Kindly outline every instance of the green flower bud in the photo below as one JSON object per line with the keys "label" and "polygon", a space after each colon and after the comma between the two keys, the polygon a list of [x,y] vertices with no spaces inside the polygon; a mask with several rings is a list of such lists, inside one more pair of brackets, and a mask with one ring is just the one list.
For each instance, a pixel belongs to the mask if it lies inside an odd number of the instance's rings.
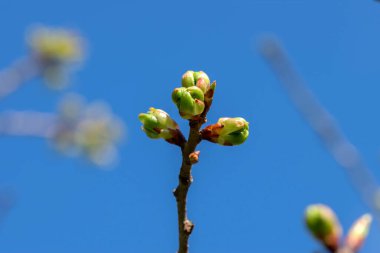
{"label": "green flower bud", "polygon": [[184,139],[184,138],[177,124],[165,111],[151,107],[147,113],[142,113],[138,115],[139,119],[143,125],[142,129],[146,134],[150,138],[154,139],[163,138],[168,142],[173,144],[180,145]]}
{"label": "green flower bud", "polygon": [[175,89],[172,94],[172,101],[176,104],[180,114],[182,118],[189,119],[194,119],[203,112],[205,107],[204,100],[204,95],[201,89],[195,86],[192,86],[187,88],[183,87]]}
{"label": "green flower bud", "polygon": [[196,86],[202,90],[204,94],[210,89],[210,80],[206,73],[205,73],[202,71],[197,72],[191,71],[187,71],[182,77],[182,86],[187,88],[192,86]]}
{"label": "green flower bud", "polygon": [[361,216],[352,226],[349,231],[346,240],[346,246],[350,248],[352,252],[356,252],[359,250],[368,234],[369,230],[372,220],[372,216],[369,214],[364,214],[366,215]]}
{"label": "green flower bud", "polygon": [[334,251],[339,248],[339,242],[342,232],[342,230],[338,220],[334,212],[328,206],[321,204],[317,204],[308,206],[305,212],[305,220],[307,227],[313,236],[321,242],[328,250]]}
{"label": "green flower bud", "polygon": [[207,140],[211,142],[217,143],[221,145],[228,146],[239,145],[245,142],[248,137],[249,133],[249,123],[244,119],[240,117],[235,118],[220,118],[216,124],[210,125],[205,128],[201,133],[202,134],[202,138]]}

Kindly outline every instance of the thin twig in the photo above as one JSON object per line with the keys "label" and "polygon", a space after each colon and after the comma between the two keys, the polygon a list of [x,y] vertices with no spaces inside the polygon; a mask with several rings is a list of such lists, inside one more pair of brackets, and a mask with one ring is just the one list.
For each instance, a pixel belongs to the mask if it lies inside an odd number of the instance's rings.
{"label": "thin twig", "polygon": [[8,111],[0,113],[0,135],[25,136],[48,138],[50,138],[53,136],[59,125],[57,115],[51,113],[47,113],[32,111]]}
{"label": "thin twig", "polygon": [[193,180],[191,173],[192,164],[189,158],[190,154],[194,152],[200,140],[200,136],[199,132],[201,125],[198,121],[191,121],[190,124],[190,131],[188,141],[182,151],[182,165],[180,170],[179,179],[179,183],[174,193],[177,203],[178,218],[179,240],[179,246],[178,253],[188,253],[188,240],[194,226],[191,221],[188,220],[187,215],[187,210],[186,206],[187,202],[187,194],[190,186]]}
{"label": "thin twig", "polygon": [[25,58],[24,58],[17,61],[10,67],[0,71],[0,99],[4,98],[12,93],[22,86],[25,82],[34,78],[40,73],[41,69],[41,65],[36,58],[30,56]]}
{"label": "thin twig", "polygon": [[378,221],[380,221],[380,193],[379,186],[371,172],[366,165],[357,149],[348,139],[338,127],[334,118],[319,102],[294,69],[287,56],[278,41],[272,38],[268,38],[262,43],[261,52],[278,78],[280,80],[296,108],[315,132],[327,149],[340,166],[344,168],[353,186],[360,195],[365,204],[371,209]]}
{"label": "thin twig", "polygon": [[192,166],[192,162],[195,162],[189,156],[193,154],[197,155],[199,154],[194,153],[198,144],[199,144],[201,140],[200,129],[203,124],[207,121],[206,117],[212,103],[215,84],[212,90],[211,88],[205,95],[205,109],[198,119],[189,121],[190,130],[188,140],[185,144],[182,149],[182,164],[179,175],[179,183],[177,187],[174,192],[175,197],[177,202],[178,222],[179,236],[179,246],[178,253],[188,253],[188,241],[192,231],[195,225],[188,219],[187,214],[187,194],[193,180],[191,173]]}
{"label": "thin twig", "polygon": [[16,201],[16,195],[13,189],[11,189],[8,187],[4,187],[2,186],[0,190],[0,224],[1,224],[10,211],[14,206]]}

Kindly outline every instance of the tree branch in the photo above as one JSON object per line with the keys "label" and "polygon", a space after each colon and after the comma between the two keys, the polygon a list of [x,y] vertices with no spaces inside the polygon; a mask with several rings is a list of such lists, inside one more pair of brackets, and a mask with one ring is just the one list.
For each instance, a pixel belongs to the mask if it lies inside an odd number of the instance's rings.
{"label": "tree branch", "polygon": [[207,121],[206,117],[212,103],[215,85],[213,82],[213,88],[208,91],[205,95],[205,108],[203,113],[195,120],[190,120],[189,122],[190,130],[188,140],[182,148],[181,146],[182,154],[182,164],[179,175],[179,183],[177,187],[174,192],[175,197],[177,202],[178,222],[179,236],[179,246],[178,253],[188,253],[188,241],[192,231],[195,225],[188,219],[187,214],[187,194],[193,180],[191,173],[193,163],[198,162],[191,157],[200,155],[195,150],[197,146],[201,141],[201,137],[200,130],[201,126]]}
{"label": "tree branch", "polygon": [[179,246],[178,253],[188,253],[188,240],[194,226],[194,225],[187,217],[187,194],[190,186],[193,180],[191,173],[192,164],[189,158],[190,154],[194,152],[196,147],[200,141],[200,136],[199,132],[201,125],[201,123],[197,121],[190,121],[190,131],[188,141],[185,145],[182,151],[182,165],[180,170],[179,179],[179,183],[174,193],[177,203],[178,220],[179,238]]}

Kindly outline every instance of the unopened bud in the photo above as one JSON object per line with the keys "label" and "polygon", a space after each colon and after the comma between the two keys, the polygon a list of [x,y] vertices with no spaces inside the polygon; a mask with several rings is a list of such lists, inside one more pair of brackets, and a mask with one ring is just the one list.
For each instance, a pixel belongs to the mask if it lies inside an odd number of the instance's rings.
{"label": "unopened bud", "polygon": [[317,204],[308,206],[305,212],[305,220],[307,227],[313,236],[320,241],[328,249],[334,251],[339,248],[339,242],[342,232],[342,230],[338,220],[334,212],[328,206],[321,204]]}
{"label": "unopened bud", "polygon": [[180,114],[182,118],[188,119],[192,119],[199,115],[203,112],[205,107],[204,100],[204,95],[201,89],[195,86],[192,86],[187,88],[183,87],[175,89],[172,94],[172,101],[176,104]]}
{"label": "unopened bud", "polygon": [[357,252],[359,250],[368,234],[372,220],[372,216],[370,214],[366,214],[362,216],[356,221],[355,222],[350,229],[346,238],[346,246],[350,248],[353,252]]}
{"label": "unopened bud", "polygon": [[202,78],[197,81],[196,86],[202,90],[205,95],[206,93],[210,88],[210,81]]}
{"label": "unopened bud", "polygon": [[249,133],[249,124],[244,118],[239,117],[235,118],[220,118],[216,124],[210,125],[205,128],[201,133],[203,139],[226,146],[239,145],[245,142],[248,137]]}
{"label": "unopened bud", "polygon": [[204,94],[210,89],[210,80],[206,73],[202,71],[197,72],[191,71],[187,71],[182,77],[182,86],[187,88],[192,86],[196,86],[202,90]]}
{"label": "unopened bud", "polygon": [[199,161],[199,157],[200,151],[196,151],[194,152],[193,152],[189,155],[190,163],[193,164],[197,163]]}
{"label": "unopened bud", "polygon": [[165,111],[151,107],[147,113],[142,113],[138,115],[139,119],[143,125],[142,129],[146,134],[149,137],[153,139],[163,138],[170,143],[180,145],[184,138],[182,134],[179,129],[178,125]]}

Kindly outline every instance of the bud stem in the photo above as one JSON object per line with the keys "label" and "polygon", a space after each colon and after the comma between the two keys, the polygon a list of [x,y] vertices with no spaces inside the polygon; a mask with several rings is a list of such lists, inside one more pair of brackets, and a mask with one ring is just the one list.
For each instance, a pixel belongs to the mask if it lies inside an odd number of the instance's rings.
{"label": "bud stem", "polygon": [[205,108],[202,114],[195,120],[190,120],[189,122],[190,130],[188,140],[181,148],[182,152],[182,164],[179,175],[179,183],[173,194],[175,196],[177,203],[178,222],[179,236],[179,248],[177,253],[188,253],[188,241],[192,231],[195,225],[188,219],[187,214],[187,194],[191,184],[193,180],[191,173],[192,165],[193,164],[190,158],[190,155],[195,152],[197,146],[200,142],[202,138],[200,132],[201,126],[207,121],[206,119],[207,113],[211,107],[213,96],[213,90],[207,94],[207,99],[205,104]]}

